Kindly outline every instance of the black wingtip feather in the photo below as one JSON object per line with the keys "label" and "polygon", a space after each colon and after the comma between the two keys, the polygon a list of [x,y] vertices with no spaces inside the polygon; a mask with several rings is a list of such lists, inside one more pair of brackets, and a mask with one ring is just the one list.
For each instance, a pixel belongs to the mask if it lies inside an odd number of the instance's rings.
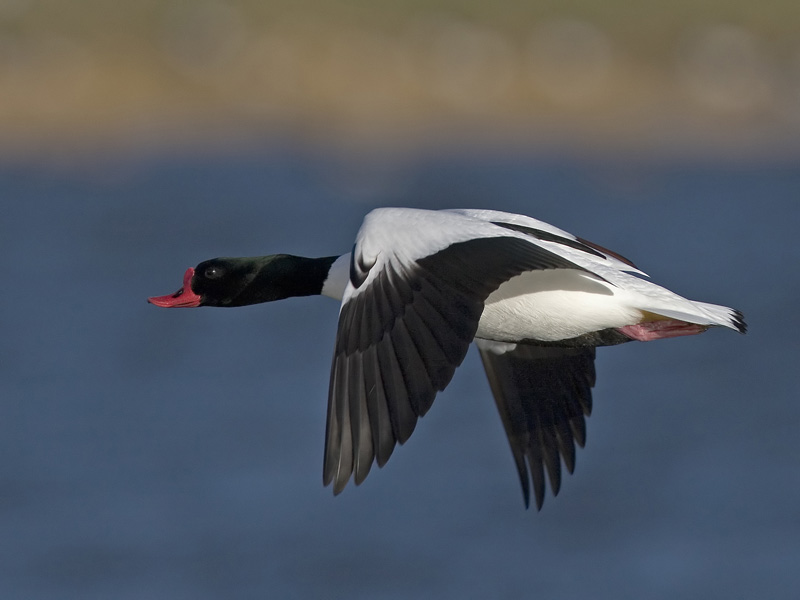
{"label": "black wingtip feather", "polygon": [[[559,493],[562,480],[562,461],[567,472],[571,473],[575,470],[576,456],[575,444],[583,447],[586,435],[585,416],[591,408],[591,388],[594,381],[594,348],[566,348],[517,345],[515,349],[499,353],[492,351],[491,343],[478,341],[479,347],[491,388],[510,443],[520,478],[526,508],[530,506],[530,488],[531,484],[537,509],[541,511],[546,493],[546,478],[550,480],[551,493],[555,496]],[[525,468],[521,470],[517,458],[518,454],[524,456]]]}

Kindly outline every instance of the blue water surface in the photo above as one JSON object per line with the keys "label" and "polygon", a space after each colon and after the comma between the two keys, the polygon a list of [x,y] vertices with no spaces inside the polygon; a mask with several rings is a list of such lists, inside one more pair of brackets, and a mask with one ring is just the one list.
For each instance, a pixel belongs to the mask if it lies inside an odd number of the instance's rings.
{"label": "blue water surface", "polygon": [[[439,598],[558,599],[795,598],[800,585],[800,450],[797,443],[800,276],[800,162],[749,163],[556,158],[534,152],[348,158],[288,146],[237,153],[108,157],[72,165],[7,164],[0,168],[2,282],[0,373],[0,598],[42,599]],[[437,208],[484,207],[534,215],[630,257],[658,282],[691,298],[736,306],[749,318],[748,336],[720,329],[695,337],[601,349],[587,445],[557,498],[548,495],[542,512],[524,509],[516,473],[478,358],[473,351],[409,442],[363,484],[335,497],[320,483],[328,377],[338,306],[327,298],[303,298],[239,309],[162,310],[146,304],[145,297],[176,291],[185,269],[208,257],[278,253],[323,256],[348,252],[361,219],[370,208],[388,205]]]}

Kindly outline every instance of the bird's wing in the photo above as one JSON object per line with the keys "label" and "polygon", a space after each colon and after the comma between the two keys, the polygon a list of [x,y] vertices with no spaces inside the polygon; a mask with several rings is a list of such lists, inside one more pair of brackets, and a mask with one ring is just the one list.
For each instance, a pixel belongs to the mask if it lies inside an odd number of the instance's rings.
{"label": "bird's wing", "polygon": [[578,268],[573,262],[525,239],[524,235],[494,225],[439,211],[423,211],[408,209],[379,209],[366,216],[351,256],[350,278],[343,296],[330,382],[323,478],[325,485],[333,483],[335,494],[342,490],[353,473],[357,484],[365,479],[374,460],[381,467],[389,458],[397,442],[404,443],[413,432],[418,418],[428,411],[437,392],[443,390],[462,361],[475,334],[487,296],[503,282],[529,269]]}
{"label": "bird's wing", "polygon": [[583,252],[596,258],[601,258],[600,264],[609,267],[642,275],[646,274],[637,268],[632,261],[615,252],[547,223],[528,216],[487,209],[448,209],[451,212],[493,224],[526,234],[541,241],[554,243]]}
{"label": "bird's wing", "polygon": [[499,343],[477,339],[477,343],[486,372],[511,448],[520,478],[526,507],[530,504],[530,481],[532,481],[537,508],[541,508],[545,492],[544,470],[547,471],[553,496],[557,494],[560,488],[562,459],[568,471],[572,474],[575,463],[575,443],[582,447],[585,442],[585,416],[590,415],[592,404],[591,389],[595,384],[594,347],[571,348]]}

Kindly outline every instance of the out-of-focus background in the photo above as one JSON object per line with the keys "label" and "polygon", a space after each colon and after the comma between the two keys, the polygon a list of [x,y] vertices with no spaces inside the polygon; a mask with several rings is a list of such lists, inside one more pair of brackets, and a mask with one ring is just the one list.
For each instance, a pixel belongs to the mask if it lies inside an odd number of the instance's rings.
{"label": "out-of-focus background", "polygon": [[[483,2],[440,0],[422,2],[173,0],[0,0],[0,252],[4,260],[0,356],[0,597],[29,599],[382,598],[699,598],[795,598],[800,585],[800,466],[797,389],[800,189],[800,11],[794,2]],[[484,207],[533,215],[629,256],[658,282],[690,297],[743,309],[752,328],[746,337],[718,330],[696,337],[602,349],[587,445],[557,499],[548,495],[542,512],[524,511],[515,470],[478,358],[472,352],[408,443],[362,485],[335,498],[320,484],[326,393],[338,306],[325,298],[305,298],[234,310],[165,311],[145,304],[145,297],[177,290],[185,269],[208,257],[285,252],[313,256],[347,252],[365,212],[386,204],[429,208]]]}
{"label": "out-of-focus background", "polygon": [[125,3],[112,0],[3,0],[0,4],[0,147],[6,153],[128,147],[157,143],[219,146],[223,141],[262,140],[280,133],[305,140],[359,143],[395,147],[448,139],[490,140],[496,143],[571,143],[594,148],[657,147],[691,144],[718,151],[727,144],[762,149],[795,145],[800,119],[800,47],[797,4],[788,0],[681,2],[590,2],[583,0],[490,3],[465,0],[400,1],[152,0]]}

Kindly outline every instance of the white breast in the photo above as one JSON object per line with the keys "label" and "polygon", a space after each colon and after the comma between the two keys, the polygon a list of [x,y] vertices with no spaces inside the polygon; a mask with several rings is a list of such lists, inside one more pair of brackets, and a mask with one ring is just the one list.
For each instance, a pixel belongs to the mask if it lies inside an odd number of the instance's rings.
{"label": "white breast", "polygon": [[345,288],[349,280],[349,270],[351,255],[349,253],[341,256],[332,264],[327,277],[323,285],[321,292],[322,295],[341,301],[344,293]]}

